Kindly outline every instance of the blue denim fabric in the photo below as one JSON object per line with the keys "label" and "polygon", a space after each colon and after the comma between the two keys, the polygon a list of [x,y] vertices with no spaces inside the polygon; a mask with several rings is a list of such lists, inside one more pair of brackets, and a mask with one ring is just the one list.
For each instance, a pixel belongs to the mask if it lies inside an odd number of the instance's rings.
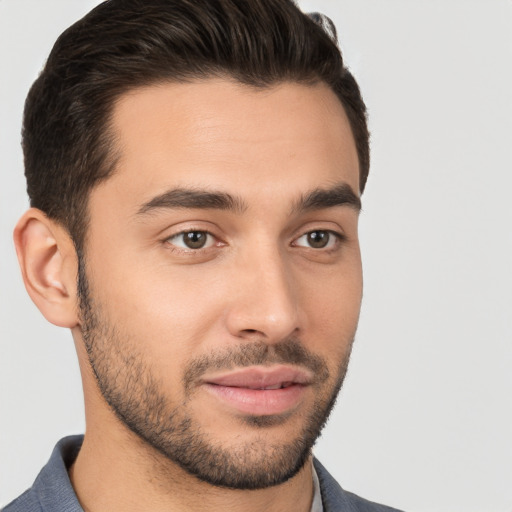
{"label": "blue denim fabric", "polygon": [[352,493],[343,490],[337,482],[320,463],[317,459],[314,459],[314,466],[319,479],[323,505],[324,512],[401,512],[400,510],[375,503],[364,499]]}
{"label": "blue denim fabric", "polygon": [[[1,512],[83,512],[70,482],[67,470],[75,459],[79,451],[83,440],[83,436],[71,436],[62,439],[55,447],[49,461],[39,474],[32,487],[4,508]],[[396,509],[377,504],[363,499],[351,493],[344,491],[322,465],[314,458],[314,465],[320,486],[323,506],[323,512],[401,512]]]}
{"label": "blue denim fabric", "polygon": [[79,503],[68,476],[67,469],[75,459],[80,449],[84,436],[69,436],[61,440],[55,447],[49,460],[37,477],[32,487],[4,508],[1,512],[84,512]]}

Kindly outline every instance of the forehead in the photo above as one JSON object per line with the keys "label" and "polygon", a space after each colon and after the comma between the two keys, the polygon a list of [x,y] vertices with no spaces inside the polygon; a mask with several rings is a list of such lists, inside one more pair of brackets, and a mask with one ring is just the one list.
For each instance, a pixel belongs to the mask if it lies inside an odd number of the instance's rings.
{"label": "forehead", "polygon": [[117,101],[113,113],[112,122],[119,158],[114,176],[99,186],[118,193],[122,192],[123,200],[139,204],[168,188],[182,186],[233,190],[238,195],[277,192],[284,187],[291,192],[331,185],[342,181],[348,183],[357,193],[359,181],[359,168],[356,148],[347,117],[339,100],[326,84],[305,85],[294,83],[284,83],[266,88],[256,88],[222,79],[209,79],[190,83],[167,83],[140,88],[125,94]]}

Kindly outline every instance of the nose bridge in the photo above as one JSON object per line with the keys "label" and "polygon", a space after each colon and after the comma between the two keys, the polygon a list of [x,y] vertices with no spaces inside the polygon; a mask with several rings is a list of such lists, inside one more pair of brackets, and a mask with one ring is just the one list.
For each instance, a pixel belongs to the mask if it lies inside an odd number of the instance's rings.
{"label": "nose bridge", "polygon": [[257,250],[245,255],[238,270],[243,276],[239,281],[239,285],[229,315],[229,328],[233,334],[240,337],[255,336],[268,342],[275,342],[280,341],[293,334],[299,327],[298,302],[291,269],[287,263],[287,259],[278,246],[273,244],[266,244]]}

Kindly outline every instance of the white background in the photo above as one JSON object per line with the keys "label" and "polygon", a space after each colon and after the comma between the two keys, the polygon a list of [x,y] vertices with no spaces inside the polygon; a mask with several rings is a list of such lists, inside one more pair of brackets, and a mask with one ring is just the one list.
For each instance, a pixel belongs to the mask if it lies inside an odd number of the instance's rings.
{"label": "white background", "polygon": [[[512,203],[512,4],[511,0],[303,0],[303,9],[323,11],[335,20],[346,61],[359,80],[369,109],[373,138],[372,167],[364,202],[361,230],[365,276],[365,293],[361,321],[349,376],[332,418],[315,452],[345,488],[371,499],[411,511],[512,512]],[[19,275],[10,232],[27,205],[19,138],[23,100],[58,34],[98,2],[91,0],[0,0],[0,505],[5,504],[30,485],[60,436],[84,431],[81,385],[70,334],[47,323],[28,299]]]}

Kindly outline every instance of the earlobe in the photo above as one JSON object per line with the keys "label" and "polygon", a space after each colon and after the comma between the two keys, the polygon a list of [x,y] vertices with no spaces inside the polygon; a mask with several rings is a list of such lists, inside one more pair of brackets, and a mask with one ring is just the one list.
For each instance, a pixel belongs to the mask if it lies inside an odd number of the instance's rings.
{"label": "earlobe", "polygon": [[61,225],[50,219],[40,210],[31,208],[21,217],[14,231],[14,241],[21,270],[26,289],[35,304],[48,321],[58,326],[72,328],[78,324],[76,287],[77,261],[73,243],[68,233]]}

